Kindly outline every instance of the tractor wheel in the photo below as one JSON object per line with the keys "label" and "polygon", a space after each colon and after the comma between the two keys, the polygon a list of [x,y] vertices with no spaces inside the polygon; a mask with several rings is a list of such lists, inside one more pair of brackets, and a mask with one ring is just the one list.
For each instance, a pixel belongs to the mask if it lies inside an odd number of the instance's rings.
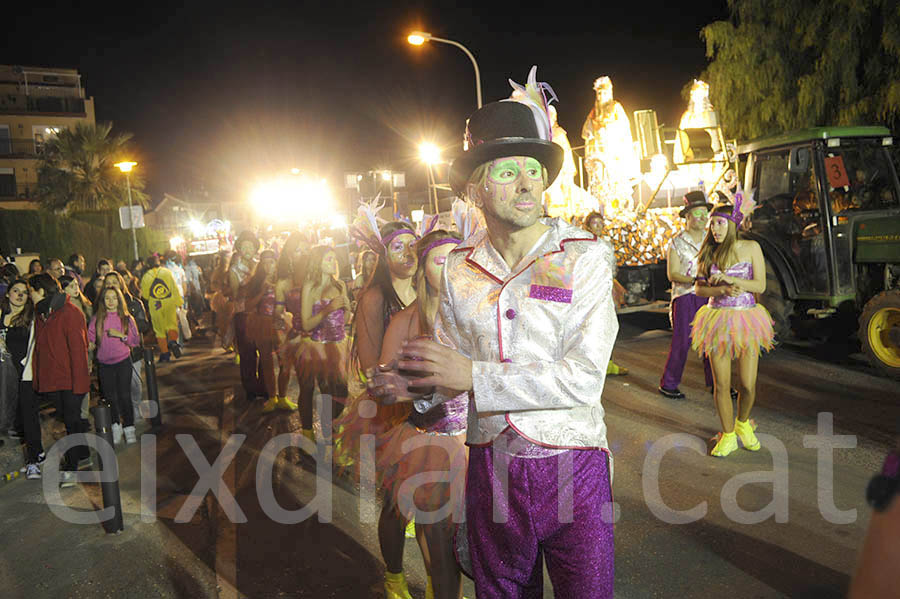
{"label": "tractor wheel", "polygon": [[871,364],[892,378],[900,379],[900,290],[883,291],[867,302],[859,318],[859,336],[863,350]]}
{"label": "tractor wheel", "polygon": [[792,330],[790,318],[793,312],[793,302],[784,295],[783,287],[775,271],[767,260],[766,263],[766,288],[759,300],[769,312],[774,322],[774,330],[778,341],[784,341],[792,336]]}

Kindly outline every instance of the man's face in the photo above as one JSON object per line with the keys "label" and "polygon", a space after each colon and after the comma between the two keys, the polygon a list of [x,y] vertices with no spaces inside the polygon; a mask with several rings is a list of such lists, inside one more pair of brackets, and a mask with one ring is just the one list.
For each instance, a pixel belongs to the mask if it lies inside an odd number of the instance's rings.
{"label": "man's face", "polygon": [[708,218],[708,209],[704,207],[698,207],[690,210],[687,214],[687,229],[696,231],[705,229]]}
{"label": "man's face", "polygon": [[49,271],[48,269],[50,275],[57,279],[65,274],[65,268],[62,262],[58,260],[53,260],[50,264]]}
{"label": "man's face", "polygon": [[86,267],[86,261],[84,257],[85,256],[78,256],[77,260],[76,261],[76,265],[79,269],[83,271]]}
{"label": "man's face", "polygon": [[112,267],[108,264],[104,264],[99,267],[98,272],[98,273],[100,277],[105,277],[105,275],[109,273],[112,269]]}
{"label": "man's face", "polygon": [[598,236],[602,236],[603,230],[603,219],[599,217],[595,216],[589,221],[588,226],[589,231]]}
{"label": "man's face", "polygon": [[250,260],[255,252],[255,247],[253,243],[249,241],[244,241],[239,245],[238,250],[241,256],[246,260]]}
{"label": "man's face", "polygon": [[542,196],[544,189],[543,167],[535,158],[520,156],[498,158],[488,164],[487,175],[483,186],[478,192],[486,217],[492,218],[519,230],[535,224],[542,213]]}

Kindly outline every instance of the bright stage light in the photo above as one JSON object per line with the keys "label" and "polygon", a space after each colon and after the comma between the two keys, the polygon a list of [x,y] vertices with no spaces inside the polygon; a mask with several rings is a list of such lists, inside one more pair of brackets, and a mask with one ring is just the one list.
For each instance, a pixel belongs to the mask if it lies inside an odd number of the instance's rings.
{"label": "bright stage light", "polygon": [[250,200],[259,215],[265,219],[280,222],[303,222],[311,220],[319,220],[329,217],[334,211],[330,190],[325,180],[314,181],[301,177],[281,178],[259,184],[251,193]]}
{"label": "bright stage light", "polygon": [[170,249],[174,251],[176,250],[186,242],[181,236],[176,236],[169,239],[170,244]]}
{"label": "bright stage light", "polygon": [[435,164],[441,162],[441,151],[434,143],[428,142],[424,142],[419,145],[419,154],[422,161],[427,164]]}
{"label": "bright stage light", "polygon": [[344,215],[338,213],[334,213],[331,217],[330,223],[332,228],[337,229],[341,229],[347,227],[347,221]]}
{"label": "bright stage light", "polygon": [[205,236],[206,232],[206,226],[201,223],[195,219],[191,219],[188,223],[188,227],[194,237],[201,237]]}

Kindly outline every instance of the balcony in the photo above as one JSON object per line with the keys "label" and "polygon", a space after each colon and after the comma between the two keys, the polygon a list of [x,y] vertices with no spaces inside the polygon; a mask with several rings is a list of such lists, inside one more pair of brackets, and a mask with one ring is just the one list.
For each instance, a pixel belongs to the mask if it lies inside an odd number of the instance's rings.
{"label": "balcony", "polygon": [[86,114],[84,99],[76,96],[23,94],[6,94],[0,93],[0,114],[40,114],[77,115],[82,116]]}
{"label": "balcony", "polygon": [[12,201],[36,201],[36,193],[37,183],[16,183],[11,176],[4,176],[0,175],[0,203]]}
{"label": "balcony", "polygon": [[13,139],[0,137],[0,158],[20,158],[35,159],[40,156],[42,149],[42,143],[30,138],[22,139]]}

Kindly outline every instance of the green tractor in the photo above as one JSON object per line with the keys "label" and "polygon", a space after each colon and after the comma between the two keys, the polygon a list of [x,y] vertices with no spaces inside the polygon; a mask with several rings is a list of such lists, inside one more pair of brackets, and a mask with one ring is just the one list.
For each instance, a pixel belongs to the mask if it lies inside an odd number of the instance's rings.
{"label": "green tractor", "polygon": [[889,376],[900,379],[900,186],[898,182],[898,150],[888,129],[879,127],[828,127],[804,130],[756,140],[738,147],[738,157],[745,166],[744,187],[754,195],[758,204],[747,225],[746,237],[759,241],[766,259],[767,288],[761,299],[772,315],[779,339],[814,341],[850,339],[855,333],[869,362]]}

